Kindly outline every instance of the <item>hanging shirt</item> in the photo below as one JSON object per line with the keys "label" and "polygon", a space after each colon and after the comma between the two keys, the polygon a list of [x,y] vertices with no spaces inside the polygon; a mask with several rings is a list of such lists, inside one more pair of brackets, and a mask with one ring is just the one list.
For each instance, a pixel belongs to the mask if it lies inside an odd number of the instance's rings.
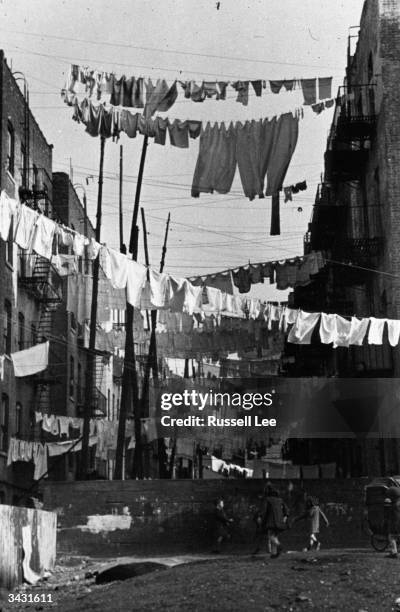
{"label": "hanging shirt", "polygon": [[137,133],[138,127],[138,121],[139,113],[133,114],[127,110],[123,109],[121,112],[120,121],[120,127],[123,132],[130,138],[135,138]]}
{"label": "hanging shirt", "polygon": [[296,321],[289,333],[288,338],[288,342],[298,344],[310,344],[312,335],[315,328],[318,322],[320,317],[320,313],[309,313],[299,310],[297,316]]}
{"label": "hanging shirt", "polygon": [[382,345],[383,339],[383,333],[386,319],[378,319],[374,317],[370,317],[370,326],[368,334],[368,344],[373,345]]}
{"label": "hanging shirt", "polygon": [[351,322],[336,314],[336,329],[337,333],[334,342],[334,348],[341,347],[348,347],[350,342]]}
{"label": "hanging shirt", "polygon": [[182,148],[189,148],[189,141],[187,121],[183,122],[177,119],[175,119],[172,124],[168,122],[168,129],[170,140],[170,144],[177,147]]}
{"label": "hanging shirt", "polygon": [[127,281],[127,300],[132,306],[136,307],[140,307],[140,299],[142,291],[146,281],[147,271],[146,267],[132,260],[128,260]]}
{"label": "hanging shirt", "polygon": [[232,271],[232,275],[233,281],[235,285],[238,289],[240,293],[249,293],[251,286],[251,282],[250,273],[248,269],[244,268],[240,268],[237,270]]}
{"label": "hanging shirt", "polygon": [[170,278],[168,274],[158,272],[152,269],[149,270],[150,284],[150,297],[151,305],[155,308],[167,308],[169,304],[170,296]]}
{"label": "hanging shirt", "polygon": [[15,232],[14,241],[23,249],[28,249],[30,248],[33,235],[36,223],[38,217],[38,213],[27,206],[21,204],[19,211],[19,213]]}
{"label": "hanging shirt", "polygon": [[154,86],[150,78],[146,84],[146,104],[144,114],[147,117],[151,117],[156,111],[165,112],[174,104],[178,94],[176,80],[170,88],[166,81],[159,78]]}
{"label": "hanging shirt", "polygon": [[35,230],[32,242],[32,249],[39,255],[50,261],[52,254],[53,240],[56,227],[56,223],[41,213],[37,219]]}
{"label": "hanging shirt", "polygon": [[399,342],[400,336],[400,320],[397,320],[387,319],[388,333],[388,337],[390,345],[393,347],[397,346]]}
{"label": "hanging shirt", "polygon": [[128,266],[129,260],[126,254],[121,253],[113,249],[107,249],[108,251],[110,271],[110,281],[112,286],[117,289],[124,289],[127,284]]}
{"label": "hanging shirt", "polygon": [[333,343],[336,339],[337,333],[336,318],[336,314],[331,314],[321,313],[320,330],[319,328],[320,338],[322,343],[327,344]]}

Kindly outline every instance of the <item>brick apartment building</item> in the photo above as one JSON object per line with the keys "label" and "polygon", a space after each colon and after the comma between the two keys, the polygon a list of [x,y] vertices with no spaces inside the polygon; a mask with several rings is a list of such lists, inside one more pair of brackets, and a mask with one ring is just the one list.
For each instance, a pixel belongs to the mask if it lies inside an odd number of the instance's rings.
{"label": "brick apartment building", "polygon": [[[18,462],[7,467],[7,452],[10,436],[33,441],[45,441],[43,433],[35,423],[35,411],[82,418],[84,406],[84,385],[86,365],[85,331],[66,310],[67,280],[59,276],[48,261],[38,256],[28,257],[11,239],[7,242],[0,240],[0,310],[3,321],[3,332],[0,342],[0,354],[5,356],[3,377],[0,381],[0,503],[15,503],[28,492],[32,484],[33,464]],[[51,218],[91,237],[94,231],[75,189],[65,173],[52,173],[52,146],[47,141],[29,108],[26,82],[23,75],[12,72],[0,50],[0,185],[11,198],[19,197],[27,205],[37,208]],[[96,355],[93,415],[116,419],[120,388],[114,383],[112,355]],[[15,379],[10,354],[46,340],[50,342],[48,370],[34,376]],[[78,472],[80,452],[49,460],[52,479],[73,480]],[[90,274],[89,263],[80,263],[81,272]],[[107,477],[107,466],[102,466],[104,474]],[[93,456],[92,468],[97,467]]]}
{"label": "brick apartment building", "polygon": [[[318,188],[309,230],[305,237],[305,251],[322,249],[330,251],[330,262],[312,286],[297,289],[292,296],[292,305],[306,310],[349,315],[400,318],[400,171],[400,3],[396,0],[365,0],[359,30],[350,29],[347,68],[343,86],[339,90],[334,116],[327,143],[324,180]],[[400,372],[399,349],[390,347],[386,338],[383,345],[332,349],[331,345],[321,345],[316,336],[311,346],[288,347],[288,352],[295,357],[295,363],[288,369],[291,376],[328,376],[381,378],[398,377]],[[315,456],[321,461],[337,461],[341,476],[400,473],[400,429],[398,419],[394,417],[392,425],[393,439],[299,441],[292,443],[291,455],[298,460],[311,462]]]}

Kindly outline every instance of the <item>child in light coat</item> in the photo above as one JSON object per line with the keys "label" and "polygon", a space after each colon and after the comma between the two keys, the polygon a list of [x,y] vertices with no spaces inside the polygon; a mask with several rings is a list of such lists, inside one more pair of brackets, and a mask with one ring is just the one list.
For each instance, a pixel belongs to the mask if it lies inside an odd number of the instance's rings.
{"label": "child in light coat", "polygon": [[329,521],[319,505],[318,499],[311,497],[306,497],[306,503],[305,512],[294,520],[296,522],[306,518],[309,530],[309,541],[308,545],[303,551],[320,550],[321,544],[319,538],[320,522],[321,515],[327,527],[329,526]]}

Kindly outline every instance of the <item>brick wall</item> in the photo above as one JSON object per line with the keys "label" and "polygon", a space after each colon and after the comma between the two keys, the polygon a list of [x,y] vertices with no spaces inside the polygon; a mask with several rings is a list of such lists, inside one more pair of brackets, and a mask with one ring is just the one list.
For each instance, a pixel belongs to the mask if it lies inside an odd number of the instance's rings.
{"label": "brick wall", "polygon": [[[46,483],[43,488],[45,509],[58,512],[58,552],[64,552],[102,556],[210,551],[213,541],[213,502],[218,495],[224,497],[227,513],[236,518],[235,534],[230,550],[251,550],[254,545],[254,531],[253,514],[260,505],[265,482],[261,480],[169,480],[133,481],[96,481],[61,483]],[[282,493],[294,516],[301,512],[305,492],[317,496],[330,521],[330,528],[322,530],[322,540],[325,547],[360,546],[368,545],[368,539],[361,530],[363,511],[363,488],[367,482],[366,478],[341,480],[273,481]],[[282,540],[288,549],[299,549],[305,545],[307,538],[306,524],[302,520],[290,531],[283,534]]]}

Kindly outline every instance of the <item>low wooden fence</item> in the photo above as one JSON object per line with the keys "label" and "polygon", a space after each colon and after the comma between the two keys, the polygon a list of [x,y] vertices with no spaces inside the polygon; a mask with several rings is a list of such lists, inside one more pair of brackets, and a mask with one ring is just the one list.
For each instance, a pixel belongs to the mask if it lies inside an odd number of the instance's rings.
{"label": "low wooden fence", "polygon": [[56,551],[57,517],[55,513],[41,510],[5,505],[0,505],[0,589],[10,589],[24,581],[33,582],[47,569],[51,570],[55,565]]}

